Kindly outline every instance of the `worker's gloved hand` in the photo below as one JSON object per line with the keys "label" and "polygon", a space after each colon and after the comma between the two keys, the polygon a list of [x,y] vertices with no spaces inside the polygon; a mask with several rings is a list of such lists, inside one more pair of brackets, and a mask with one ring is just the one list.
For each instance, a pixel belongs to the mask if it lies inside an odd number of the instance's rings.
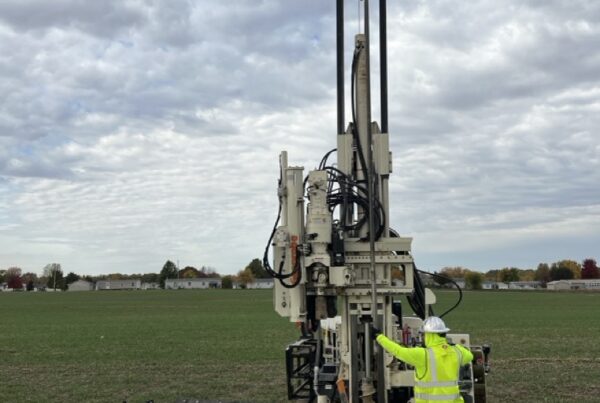
{"label": "worker's gloved hand", "polygon": [[371,325],[371,331],[370,333],[372,340],[376,340],[376,339],[378,335],[382,334],[381,330],[376,327],[373,325]]}

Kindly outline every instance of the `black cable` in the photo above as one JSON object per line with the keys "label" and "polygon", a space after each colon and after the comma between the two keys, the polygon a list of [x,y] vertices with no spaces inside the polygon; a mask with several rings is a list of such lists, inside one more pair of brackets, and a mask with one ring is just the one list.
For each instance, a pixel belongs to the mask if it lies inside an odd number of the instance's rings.
{"label": "black cable", "polygon": [[[330,182],[330,190],[328,193],[328,204],[331,212],[339,205],[346,203],[353,203],[359,205],[367,213],[355,224],[343,226],[344,230],[352,230],[359,229],[365,224],[368,217],[369,207],[367,198],[359,193],[367,194],[367,190],[362,185],[358,184],[347,175],[335,167],[326,166],[322,168],[327,171],[329,175],[328,179]],[[379,199],[375,198],[374,220],[377,224],[376,233],[376,241],[381,237],[385,228],[386,219],[385,210]],[[333,182],[338,183],[338,188],[331,191]]]}
{"label": "black cable", "polygon": [[458,307],[461,302],[463,297],[463,293],[460,287],[452,278],[436,273],[431,273],[429,272],[416,269],[417,271],[418,272],[449,281],[450,282],[454,284],[454,285],[457,289],[459,293],[459,297],[456,303],[442,314],[438,317],[442,318]]}
{"label": "black cable", "polygon": [[368,174],[368,171],[361,145],[359,136],[358,131],[358,124],[356,116],[356,102],[355,85],[357,65],[358,57],[362,49],[358,49],[354,51],[351,69],[351,107],[353,123],[352,128],[352,134],[356,143],[357,151],[362,169],[365,174],[365,178]]}
{"label": "black cable", "polygon": [[332,154],[332,153],[337,151],[337,148],[334,148],[325,154],[321,161],[319,165],[319,170],[322,170],[326,165],[328,157]]}

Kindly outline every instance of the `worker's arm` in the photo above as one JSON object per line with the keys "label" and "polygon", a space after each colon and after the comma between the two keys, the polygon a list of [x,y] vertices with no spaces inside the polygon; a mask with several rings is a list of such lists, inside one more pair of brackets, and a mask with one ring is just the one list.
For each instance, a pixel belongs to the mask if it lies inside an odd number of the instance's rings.
{"label": "worker's arm", "polygon": [[423,367],[426,362],[426,353],[424,348],[407,348],[393,341],[382,334],[378,334],[376,340],[384,349],[397,358],[415,367]]}
{"label": "worker's arm", "polygon": [[473,360],[474,357],[471,351],[467,348],[457,343],[456,347],[459,348],[462,354],[462,360],[461,365],[465,365],[469,363]]}

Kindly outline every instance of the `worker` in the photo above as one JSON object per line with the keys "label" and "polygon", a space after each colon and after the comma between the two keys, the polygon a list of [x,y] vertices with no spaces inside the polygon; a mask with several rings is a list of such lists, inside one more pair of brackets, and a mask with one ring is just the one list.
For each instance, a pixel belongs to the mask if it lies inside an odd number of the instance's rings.
{"label": "worker", "polygon": [[415,403],[444,402],[460,403],[464,401],[459,392],[458,380],[460,368],[473,360],[473,355],[468,349],[461,345],[450,345],[444,336],[450,330],[439,317],[431,316],[426,319],[423,325],[425,347],[406,347],[396,343],[387,337],[378,329],[373,327],[372,335],[379,344],[392,355],[415,368],[414,376],[415,382],[414,393]]}

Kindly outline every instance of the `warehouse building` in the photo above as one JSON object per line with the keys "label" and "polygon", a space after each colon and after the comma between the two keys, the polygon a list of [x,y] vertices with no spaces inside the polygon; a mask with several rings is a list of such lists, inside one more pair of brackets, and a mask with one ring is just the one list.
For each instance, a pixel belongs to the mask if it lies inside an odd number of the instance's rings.
{"label": "warehouse building", "polygon": [[188,278],[186,279],[167,279],[165,282],[165,289],[202,289],[217,288],[221,288],[222,282],[220,278]]}
{"label": "warehouse building", "polygon": [[126,280],[101,280],[96,283],[96,290],[136,290],[141,289],[141,279],[128,279]]}
{"label": "warehouse building", "polygon": [[78,280],[68,285],[68,291],[90,291],[94,290],[94,284],[91,282],[83,280]]}

